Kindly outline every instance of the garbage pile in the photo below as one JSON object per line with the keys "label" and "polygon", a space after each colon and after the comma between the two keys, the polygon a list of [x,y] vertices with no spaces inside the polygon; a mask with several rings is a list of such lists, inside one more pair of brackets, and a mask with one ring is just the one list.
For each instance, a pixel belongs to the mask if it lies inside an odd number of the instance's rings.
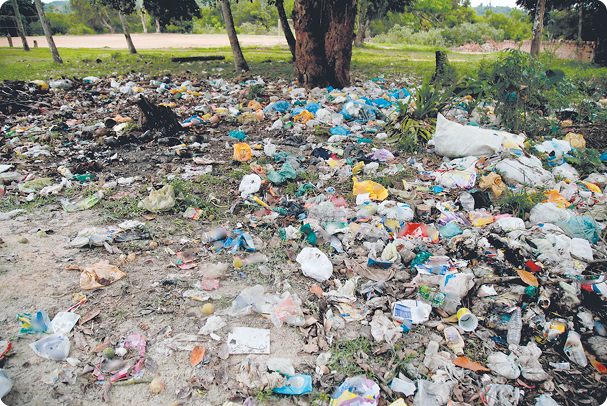
{"label": "garbage pile", "polygon": [[[172,312],[180,312],[195,302],[199,323],[188,332],[174,332],[168,325],[154,334],[133,324],[134,332],[111,341],[98,334],[98,344],[88,352],[83,351],[83,326],[99,315],[83,292],[77,293],[71,305],[51,318],[46,311],[18,314],[20,332],[3,327],[0,357],[10,357],[18,343],[36,337],[30,346],[34,353],[60,366],[43,380],[55,385],[84,382],[97,388],[105,401],[123,385],[147,383],[153,396],[182,401],[198,394],[211,404],[260,404],[256,393],[271,393],[277,404],[297,395],[305,402],[328,400],[330,405],[510,405],[601,404],[607,395],[604,382],[607,371],[607,299],[605,227],[607,216],[605,153],[591,174],[567,162],[567,156],[586,147],[583,135],[571,132],[563,138],[535,142],[522,135],[473,125],[481,116],[498,125],[490,105],[469,114],[459,103],[437,117],[435,133],[425,154],[406,155],[389,142],[390,123],[411,93],[401,85],[378,80],[343,89],[304,89],[285,82],[267,83],[260,77],[236,85],[215,77],[204,81],[132,77],[96,78],[13,84],[16,93],[44,98],[44,104],[3,104],[1,198],[25,205],[38,199],[51,199],[67,216],[127,198],[137,199],[138,218],[84,228],[67,242],[77,258],[106,256],[107,261],[68,266],[80,272],[79,287],[88,293],[120,288],[120,282],[131,277],[122,265],[156,256],[168,265],[156,271],[134,297],[157,285],[178,295]],[[202,231],[194,238],[173,242],[150,233],[149,224],[162,218],[184,220]],[[190,353],[191,378],[165,392],[175,381],[158,375],[159,357],[178,362],[175,353]],[[8,360],[0,371],[0,396],[8,397],[19,367]],[[195,200],[186,198],[209,177],[226,179],[225,185]],[[274,356],[285,330],[292,330],[297,348],[289,358]],[[26,214],[22,208],[1,212],[0,220],[10,221]],[[148,248],[127,255],[129,242],[144,242]],[[218,220],[208,217],[207,205],[221,209],[223,217]],[[225,288],[245,284],[237,294],[225,297]],[[143,95],[152,107],[145,112],[138,103]],[[152,308],[158,321],[166,315]],[[162,248],[164,257],[149,251]]]}

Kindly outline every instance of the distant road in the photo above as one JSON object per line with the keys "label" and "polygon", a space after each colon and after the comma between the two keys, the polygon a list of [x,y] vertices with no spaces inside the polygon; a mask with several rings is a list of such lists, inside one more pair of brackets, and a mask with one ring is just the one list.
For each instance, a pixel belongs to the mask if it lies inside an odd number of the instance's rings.
{"label": "distant road", "polygon": [[[218,47],[230,46],[229,40],[226,34],[210,35],[188,34],[155,33],[143,34],[137,33],[131,35],[134,45],[136,49],[179,48]],[[60,36],[53,36],[57,48],[96,48],[127,49],[126,41],[123,34],[102,34],[100,35]],[[278,45],[287,45],[284,36],[238,35],[241,46],[259,46],[270,47]],[[49,47],[44,36],[27,37],[29,46],[33,48],[33,40],[37,41],[39,47]],[[13,47],[22,47],[20,37],[13,37]],[[8,39],[0,36],[0,47],[8,47]]]}

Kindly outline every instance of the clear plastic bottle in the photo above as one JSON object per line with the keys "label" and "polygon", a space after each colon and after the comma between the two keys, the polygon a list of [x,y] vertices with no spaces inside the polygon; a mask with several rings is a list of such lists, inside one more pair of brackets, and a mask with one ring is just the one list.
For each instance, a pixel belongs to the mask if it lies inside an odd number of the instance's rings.
{"label": "clear plastic bottle", "polygon": [[581,336],[577,332],[573,331],[569,331],[566,343],[563,350],[570,360],[574,362],[583,367],[586,367],[588,363],[585,353],[580,340]]}
{"label": "clear plastic bottle", "polygon": [[522,323],[521,308],[517,306],[511,314],[510,319],[508,323],[507,336],[507,340],[508,344],[512,344],[519,345],[521,338]]}

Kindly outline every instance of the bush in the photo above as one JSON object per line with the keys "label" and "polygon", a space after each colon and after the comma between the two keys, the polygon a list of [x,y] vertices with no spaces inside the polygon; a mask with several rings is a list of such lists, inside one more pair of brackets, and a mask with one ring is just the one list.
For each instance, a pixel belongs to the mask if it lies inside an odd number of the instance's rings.
{"label": "bush", "polygon": [[373,41],[377,43],[399,44],[416,45],[420,45],[436,47],[444,47],[445,43],[442,37],[440,30],[434,29],[427,31],[414,32],[410,27],[401,26],[397,24],[386,33],[377,35]]}
{"label": "bush", "polygon": [[85,35],[96,34],[96,32],[92,29],[88,27],[83,24],[78,24],[69,28],[68,32],[66,33],[69,35]]}
{"label": "bush", "polygon": [[475,24],[465,23],[451,28],[445,29],[441,31],[446,43],[450,46],[460,46],[466,43],[475,43],[482,44],[490,39],[494,41],[499,42],[504,39],[504,29],[497,29],[486,23],[479,23]]}

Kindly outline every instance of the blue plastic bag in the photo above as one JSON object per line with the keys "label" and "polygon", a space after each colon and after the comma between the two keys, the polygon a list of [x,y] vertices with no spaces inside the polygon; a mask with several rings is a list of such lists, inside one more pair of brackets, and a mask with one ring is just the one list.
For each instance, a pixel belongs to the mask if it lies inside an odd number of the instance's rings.
{"label": "blue plastic bag", "polygon": [[286,385],[282,387],[276,388],[273,389],[273,392],[281,394],[290,395],[298,395],[310,393],[313,389],[312,384],[312,380],[310,375],[295,375],[287,378]]}

